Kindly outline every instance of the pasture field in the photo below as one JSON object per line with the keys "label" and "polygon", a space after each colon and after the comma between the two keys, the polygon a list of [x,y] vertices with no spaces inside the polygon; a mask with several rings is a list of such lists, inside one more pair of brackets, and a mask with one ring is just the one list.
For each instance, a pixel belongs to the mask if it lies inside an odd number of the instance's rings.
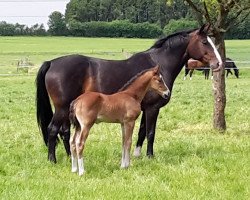
{"label": "pasture field", "polygon": [[[132,156],[132,166],[126,170],[120,170],[121,150],[121,133],[119,125],[111,124],[99,124],[94,126],[87,141],[85,152],[85,161],[86,173],[82,178],[70,172],[70,159],[66,157],[62,143],[58,144],[57,151],[58,164],[54,165],[47,161],[47,149],[43,142],[36,123],[35,110],[35,73],[42,61],[65,54],[78,53],[110,59],[119,59],[124,58],[121,48],[128,52],[136,52],[148,49],[152,44],[154,40],[134,39],[84,38],[36,37],[0,37],[0,74],[16,74],[16,60],[27,56],[35,65],[34,70],[29,74],[22,73],[18,76],[0,76],[0,128],[1,132],[0,147],[0,199],[8,200],[15,199],[126,199],[235,199],[250,199],[250,70],[242,68],[250,64],[236,64],[240,69],[240,78],[238,79],[231,75],[226,81],[227,105],[226,109],[227,131],[223,133],[215,131],[212,126],[213,105],[212,86],[212,80],[204,80],[203,75],[198,72],[194,73],[193,80],[183,81],[183,70],[177,78],[174,85],[173,93],[170,103],[160,110],[156,131],[155,154],[154,159],[149,159],[145,156],[146,150],[146,142],[143,147],[143,155],[137,159]],[[250,40],[247,41],[226,41],[228,56],[236,60],[249,60]],[[138,119],[134,132],[132,150],[133,152],[136,143],[140,120]]]}

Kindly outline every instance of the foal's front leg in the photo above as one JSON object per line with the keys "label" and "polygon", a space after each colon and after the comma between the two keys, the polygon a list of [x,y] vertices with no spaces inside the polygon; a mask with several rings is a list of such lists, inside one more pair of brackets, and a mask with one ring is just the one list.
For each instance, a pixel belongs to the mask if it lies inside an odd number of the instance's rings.
{"label": "foal's front leg", "polygon": [[122,125],[122,131],[123,129],[122,134],[123,142],[122,157],[121,168],[125,168],[129,167],[130,163],[130,153],[132,141],[132,136],[135,123],[135,121],[129,121],[131,122],[127,122]]}

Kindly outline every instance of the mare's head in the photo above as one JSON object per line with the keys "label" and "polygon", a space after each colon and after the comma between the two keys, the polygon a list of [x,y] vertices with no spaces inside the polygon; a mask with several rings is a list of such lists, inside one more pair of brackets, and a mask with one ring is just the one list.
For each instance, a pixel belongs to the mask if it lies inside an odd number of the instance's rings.
{"label": "mare's head", "polygon": [[190,33],[190,40],[187,49],[187,53],[189,57],[200,61],[205,65],[209,65],[212,70],[215,71],[221,70],[220,69],[222,65],[222,61],[221,57],[216,48],[213,42],[209,36],[208,37],[209,26],[205,25],[204,24],[201,28]]}
{"label": "mare's head", "polygon": [[164,98],[166,99],[168,98],[170,94],[170,90],[169,89],[165,83],[163,78],[161,74],[160,73],[160,68],[157,64],[157,66],[153,68],[150,70],[152,74],[152,76],[149,87],[154,90],[160,95]]}

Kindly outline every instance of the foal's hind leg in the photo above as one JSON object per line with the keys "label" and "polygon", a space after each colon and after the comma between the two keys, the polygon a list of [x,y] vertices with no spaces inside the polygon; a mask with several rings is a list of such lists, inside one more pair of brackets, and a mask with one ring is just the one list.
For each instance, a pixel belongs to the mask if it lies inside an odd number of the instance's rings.
{"label": "foal's hind leg", "polygon": [[142,115],[141,120],[140,127],[138,135],[138,139],[136,145],[136,147],[134,151],[134,155],[135,157],[139,157],[141,154],[141,149],[144,141],[146,137],[146,127],[145,116],[145,112],[143,112]]}
{"label": "foal's hind leg", "polygon": [[76,128],[75,132],[71,135],[70,140],[70,148],[71,152],[72,168],[72,172],[77,172],[78,167],[77,166],[77,159],[76,144],[76,138],[79,134],[80,132],[79,128]]}
{"label": "foal's hind leg", "polygon": [[79,176],[83,175],[85,171],[84,168],[83,153],[83,152],[85,145],[87,137],[88,137],[89,131],[93,124],[89,125],[91,124],[85,125],[86,124],[81,124],[81,130],[77,136],[76,137],[76,149],[78,160]]}

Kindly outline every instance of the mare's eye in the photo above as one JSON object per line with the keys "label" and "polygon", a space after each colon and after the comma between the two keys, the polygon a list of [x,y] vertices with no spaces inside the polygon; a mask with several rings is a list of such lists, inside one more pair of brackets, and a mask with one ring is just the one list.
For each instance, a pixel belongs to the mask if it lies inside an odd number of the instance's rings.
{"label": "mare's eye", "polygon": [[202,42],[205,46],[208,42],[207,40],[203,40]]}

